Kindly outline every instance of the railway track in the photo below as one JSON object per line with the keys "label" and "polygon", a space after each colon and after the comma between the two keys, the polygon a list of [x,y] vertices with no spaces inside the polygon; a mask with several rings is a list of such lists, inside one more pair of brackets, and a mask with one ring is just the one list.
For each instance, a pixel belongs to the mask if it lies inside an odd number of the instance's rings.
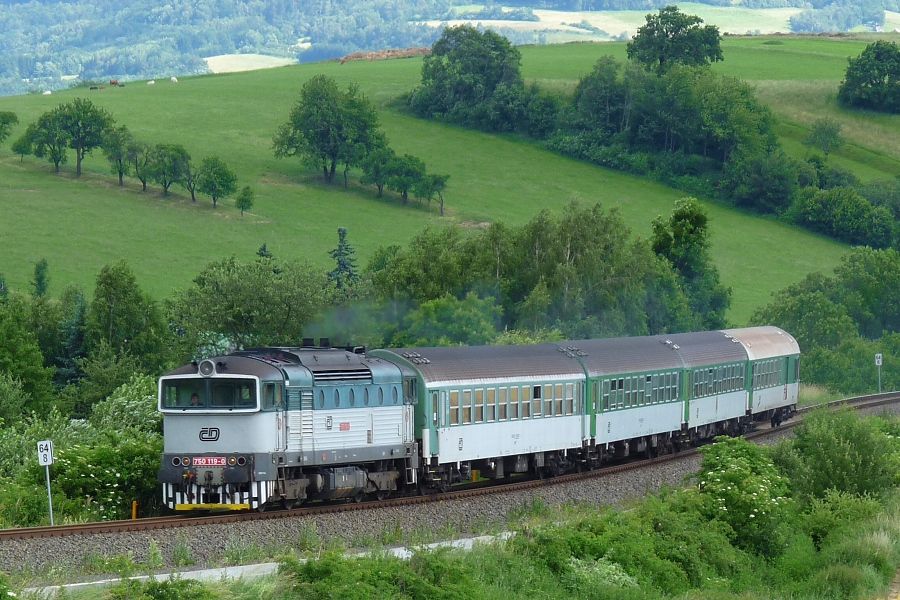
{"label": "railway track", "polygon": [[[0,530],[0,541],[23,539],[156,530],[204,525],[285,518],[403,506],[459,499],[489,494],[512,492],[592,478],[596,478],[695,456],[699,452],[695,447],[677,453],[664,455],[654,458],[607,466],[595,470],[563,475],[546,479],[531,479],[498,485],[475,485],[462,489],[422,496],[410,496],[370,502],[315,505],[289,510],[271,512],[226,514],[202,516],[165,516],[132,520],[97,522],[67,525],[9,529]],[[823,406],[835,408],[845,406],[860,410],[893,404],[900,400],[900,392],[889,392],[834,401]],[[760,439],[797,426],[803,420],[795,418],[774,429],[767,426],[745,435],[749,439]],[[822,406],[798,409],[800,415]]]}

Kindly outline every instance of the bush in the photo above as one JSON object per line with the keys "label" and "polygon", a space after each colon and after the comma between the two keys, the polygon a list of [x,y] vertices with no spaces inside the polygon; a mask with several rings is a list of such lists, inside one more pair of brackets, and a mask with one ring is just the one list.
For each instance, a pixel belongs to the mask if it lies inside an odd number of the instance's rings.
{"label": "bush", "polygon": [[794,223],[850,243],[863,244],[878,248],[886,248],[891,246],[893,239],[894,219],[889,210],[882,207],[875,207],[867,200],[851,188],[837,188],[826,190],[806,188],[796,195],[787,214],[789,219]]}
{"label": "bush", "polygon": [[807,502],[817,498],[825,498],[829,489],[855,495],[880,494],[900,483],[900,441],[883,434],[872,422],[864,420],[848,411],[831,412],[818,410],[808,416],[796,430],[795,438],[780,447],[775,459],[790,479],[796,497]]}
{"label": "bush", "polygon": [[828,536],[842,526],[851,526],[863,520],[873,517],[880,509],[880,505],[875,499],[857,496],[844,492],[831,489],[825,491],[824,498],[813,498],[805,513],[801,517],[801,527],[809,536],[817,549],[821,549],[823,543]]}
{"label": "bush", "polygon": [[703,462],[698,476],[700,492],[705,498],[704,511],[709,518],[721,521],[729,525],[732,531],[732,540],[738,547],[767,556],[775,555],[781,548],[779,525],[785,516],[788,504],[788,481],[779,474],[766,449],[755,445],[741,438],[731,438],[719,437],[713,445],[702,448]]}

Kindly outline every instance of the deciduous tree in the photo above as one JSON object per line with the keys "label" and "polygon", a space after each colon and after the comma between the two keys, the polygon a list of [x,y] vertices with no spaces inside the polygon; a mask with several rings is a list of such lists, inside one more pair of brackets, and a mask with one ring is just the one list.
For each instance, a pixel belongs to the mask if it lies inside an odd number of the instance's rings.
{"label": "deciduous tree", "polygon": [[150,179],[162,185],[164,195],[168,195],[170,186],[174,183],[183,181],[190,162],[190,155],[183,146],[176,144],[157,144],[153,149],[150,154],[147,170]]}
{"label": "deciduous tree", "polygon": [[67,162],[67,149],[70,143],[70,134],[63,127],[57,111],[51,111],[43,114],[39,117],[33,128],[29,127],[31,133],[30,140],[32,151],[37,158],[45,158],[54,164],[55,172],[59,173],[61,164]]}
{"label": "deciduous tree", "polygon": [[871,44],[856,58],[850,58],[844,80],[841,84],[838,93],[838,101],[847,106],[866,108],[894,113],[900,112],[900,47],[897,43],[884,40],[879,40]]}
{"label": "deciduous tree", "polygon": [[402,156],[396,157],[389,163],[389,174],[387,180],[387,186],[400,194],[404,204],[408,203],[408,192],[426,175],[426,170],[424,162],[420,159],[407,153]]}
{"label": "deciduous tree", "polygon": [[61,128],[68,134],[69,146],[76,151],[76,176],[80,177],[82,172],[82,163],[84,156],[102,144],[104,131],[113,125],[114,121],[112,117],[106,110],[96,106],[89,100],[82,98],[76,98],[70,102],[61,105],[55,109]]}
{"label": "deciduous tree", "polygon": [[817,148],[823,152],[827,158],[830,152],[840,147],[844,141],[841,134],[841,124],[833,119],[827,118],[819,118],[813,124],[810,133],[804,141],[804,144]]}
{"label": "deciduous tree", "polygon": [[127,147],[127,159],[130,166],[131,172],[141,183],[143,192],[147,192],[147,185],[150,175],[150,168],[152,153],[152,147],[148,144],[138,141],[131,141]]}
{"label": "deciduous tree", "polygon": [[129,148],[134,140],[132,135],[125,125],[109,127],[103,134],[102,149],[105,156],[109,162],[113,172],[117,174],[118,178],[119,186],[124,186],[124,176],[130,171],[129,152]]}
{"label": "deciduous tree", "polygon": [[701,26],[703,20],[697,16],[681,13],[676,6],[665,6],[656,14],[647,14],[645,24],[639,28],[636,35],[627,46],[628,57],[659,73],[664,73],[674,64],[678,63],[694,66],[700,66],[723,60],[719,31],[716,26],[709,25]]}
{"label": "deciduous tree", "polygon": [[241,212],[242,217],[244,212],[252,208],[254,200],[254,191],[248,186],[244,186],[235,199],[235,205]]}
{"label": "deciduous tree", "polygon": [[0,143],[3,143],[9,136],[13,126],[19,122],[16,113],[8,111],[0,111]]}
{"label": "deciduous tree", "polygon": [[218,200],[229,196],[237,190],[237,176],[220,157],[213,156],[205,158],[201,164],[197,174],[197,189],[202,193],[209,195],[212,200],[214,209],[217,205]]}

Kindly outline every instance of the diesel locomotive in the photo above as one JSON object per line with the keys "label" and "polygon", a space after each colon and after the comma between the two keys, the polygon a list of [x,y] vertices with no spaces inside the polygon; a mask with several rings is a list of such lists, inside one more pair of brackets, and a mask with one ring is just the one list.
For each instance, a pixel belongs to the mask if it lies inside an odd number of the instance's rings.
{"label": "diesel locomotive", "polygon": [[192,362],[162,376],[159,381],[159,410],[164,414],[164,448],[159,475],[164,503],[173,510],[260,510],[334,498],[354,499],[438,490],[478,478],[500,479],[519,472],[550,476],[577,468],[595,468],[608,458],[669,452],[720,434],[738,434],[750,428],[756,419],[786,419],[796,408],[799,380],[799,346],[790,333],[768,326],[703,332],[511,346],[403,348],[373,350],[331,347],[327,340],[305,340],[301,346],[250,349]]}

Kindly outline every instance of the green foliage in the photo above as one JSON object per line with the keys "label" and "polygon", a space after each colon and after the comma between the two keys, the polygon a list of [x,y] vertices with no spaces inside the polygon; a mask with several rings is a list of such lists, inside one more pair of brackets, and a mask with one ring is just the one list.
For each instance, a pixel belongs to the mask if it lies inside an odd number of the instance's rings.
{"label": "green foliage", "polygon": [[104,342],[117,354],[127,353],[134,357],[149,371],[157,369],[165,362],[163,340],[165,329],[159,307],[139,288],[135,275],[125,261],[102,267],[97,277],[93,297],[87,312],[85,326],[86,347],[92,352]]}
{"label": "green foliage", "polygon": [[235,199],[235,206],[241,211],[241,215],[243,215],[245,211],[249,210],[253,207],[254,201],[254,191],[248,186],[244,186]]}
{"label": "green foliage", "polygon": [[386,182],[387,186],[400,194],[404,204],[408,201],[408,192],[425,177],[426,169],[424,162],[420,159],[414,156],[407,154],[400,156],[394,157],[388,165],[388,174]]}
{"label": "green foliage", "polygon": [[894,235],[895,219],[888,209],[874,206],[857,192],[849,188],[839,188],[823,190],[812,188],[806,188],[796,194],[786,216],[795,223],[853,244],[865,244],[877,249],[891,247]]}
{"label": "green foliage", "polygon": [[153,147],[146,143],[136,140],[132,140],[126,148],[126,157],[131,172],[141,183],[143,192],[147,192],[147,183],[150,178],[151,170],[151,164],[153,156]]}
{"label": "green foliage", "polygon": [[763,213],[779,213],[788,207],[797,185],[798,171],[794,164],[780,148],[755,152],[737,151],[725,166],[722,189],[727,191],[727,195],[739,205],[746,206]]}
{"label": "green foliage", "polygon": [[776,457],[780,467],[790,478],[795,497],[807,502],[815,498],[824,498],[828,489],[858,495],[883,493],[900,483],[900,441],[885,435],[872,424],[846,411],[835,412],[819,411],[808,416],[795,431],[795,438],[783,447]]}
{"label": "green foliage", "polygon": [[424,302],[416,309],[407,314],[402,333],[394,339],[394,343],[412,346],[440,346],[460,344],[471,345],[482,345],[492,342],[496,336],[496,324],[499,322],[502,310],[492,297],[480,298],[473,292],[469,292],[463,299],[459,300],[449,295]]}
{"label": "green foliage", "polygon": [[61,130],[66,133],[69,145],[76,153],[76,176],[80,177],[82,173],[82,162],[85,156],[102,144],[105,131],[113,125],[115,119],[104,109],[94,105],[90,100],[83,98],[76,98],[69,102],[58,106],[53,112]]}
{"label": "green foliage", "polygon": [[149,153],[148,161],[146,169],[147,177],[162,186],[164,195],[168,195],[171,184],[183,182],[188,172],[191,159],[190,155],[183,146],[176,144],[156,144]]}
{"label": "green foliage", "polygon": [[264,345],[295,344],[302,336],[303,330],[325,303],[326,278],[324,274],[304,263],[261,258],[245,263],[232,257],[208,264],[194,280],[192,286],[176,294],[167,305],[168,318],[178,336],[183,359],[203,354],[203,341],[223,336],[229,343],[241,348]]}
{"label": "green foliage", "polygon": [[[27,137],[27,144],[35,156],[39,158],[45,158],[54,165],[55,171],[59,173],[61,164],[67,162],[67,149],[71,141],[71,135],[64,126],[58,110],[54,110],[42,114],[35,123],[29,126],[25,133]],[[17,147],[21,148],[26,144],[24,142]]]}
{"label": "green foliage", "polygon": [[700,494],[705,498],[704,511],[709,518],[724,522],[731,528],[731,538],[736,545],[751,552],[771,557],[781,550],[779,526],[786,513],[789,482],[779,473],[766,450],[741,438],[729,438],[719,437],[714,444],[702,448],[703,462],[698,475]]}
{"label": "green foliage", "polygon": [[725,313],[729,305],[731,290],[720,283],[718,270],[713,266],[709,250],[708,216],[695,198],[683,198],[677,202],[668,221],[659,216],[654,220],[651,247],[655,253],[671,262],[675,270],[679,275],[690,298],[692,310],[701,317],[704,328],[711,329],[725,327]]}
{"label": "green foliage", "polygon": [[117,388],[105,399],[93,404],[90,416],[90,424],[99,430],[110,432],[115,431],[125,433],[130,431],[162,434],[162,416],[157,409],[157,379],[147,375],[133,374],[129,380]]}
{"label": "green foliage", "polygon": [[130,172],[130,164],[128,158],[128,149],[134,140],[133,136],[127,127],[123,125],[121,126],[114,126],[107,128],[102,137],[101,145],[104,155],[110,164],[112,170],[118,177],[119,186],[124,186],[124,176]]}
{"label": "green foliage", "polygon": [[70,385],[62,391],[60,402],[62,406],[69,405],[75,415],[81,417],[88,416],[95,404],[105,399],[115,390],[128,381],[136,373],[143,371],[140,362],[128,352],[117,352],[106,340],[101,340],[95,348],[85,357],[75,359],[75,364],[80,376],[76,383]]}
{"label": "green foliage", "polygon": [[420,84],[409,95],[409,105],[415,113],[422,117],[437,118],[492,131],[508,131],[517,129],[525,108],[525,92],[520,70],[521,53],[504,37],[490,30],[480,31],[469,24],[444,29],[440,38],[433,44],[431,54],[424,59]]}
{"label": "green foliage", "polygon": [[18,118],[15,112],[9,111],[0,111],[0,143],[3,143],[9,136],[14,125],[18,124]]}
{"label": "green foliage", "polygon": [[328,278],[335,286],[339,293],[348,293],[359,280],[359,275],[356,268],[355,249],[351,246],[347,240],[347,229],[343,227],[339,227],[337,231],[338,235],[338,246],[329,252],[329,254],[336,264],[334,269],[328,273]]}
{"label": "green foliage", "polygon": [[676,6],[665,6],[656,14],[647,14],[646,24],[639,28],[635,36],[627,45],[628,57],[659,73],[664,73],[674,64],[680,63],[692,66],[700,66],[723,60],[718,27],[710,25],[701,26],[703,20],[698,17],[681,13]]}
{"label": "green foliage", "polygon": [[28,308],[24,300],[16,297],[12,297],[0,303],[0,372],[17,379],[21,384],[23,389],[28,395],[30,402],[25,406],[26,410],[44,411],[51,396],[51,384],[52,370],[44,367],[44,360],[36,337],[30,326]]}
{"label": "green foliage", "polygon": [[17,421],[22,415],[26,406],[32,405],[30,395],[24,388],[20,380],[11,374],[4,372],[0,372],[0,422],[5,423],[11,423]]}
{"label": "green foliage", "polygon": [[217,596],[202,583],[195,580],[175,578],[159,580],[152,578],[148,581],[142,582],[130,580],[125,580],[115,585],[110,591],[109,597],[113,600],[213,600]]}
{"label": "green foliage", "polygon": [[197,190],[211,197],[215,209],[218,199],[228,197],[237,190],[237,176],[220,157],[213,156],[205,158],[202,162],[196,175],[196,186]]}
{"label": "green foliage", "polygon": [[848,59],[848,67],[838,92],[838,101],[845,106],[877,110],[893,113],[900,113],[900,47],[897,43],[884,40],[878,40],[868,45],[858,57]]}
{"label": "green foliage", "polygon": [[156,475],[159,468],[159,457],[162,451],[162,437],[158,433],[146,434],[132,430],[126,435],[110,434],[88,446],[78,444],[59,450],[54,465],[53,483],[69,498],[81,500],[86,510],[103,520],[127,518],[130,513],[132,500],[138,500],[143,510],[151,510],[159,505]]}
{"label": "green foliage", "polygon": [[361,164],[370,150],[379,145],[378,118],[374,108],[356,85],[351,85],[344,91],[340,90],[335,80],[325,75],[315,75],[302,86],[299,99],[291,111],[288,122],[281,126],[275,135],[273,142],[275,157],[300,156],[322,171],[325,182],[333,182],[338,162],[346,162],[348,166]]}
{"label": "green foliage", "polygon": [[47,259],[43,258],[35,263],[33,279],[32,280],[32,295],[35,299],[44,297],[47,293],[49,285],[48,266]]}
{"label": "green foliage", "polygon": [[476,591],[473,581],[473,574],[464,568],[464,561],[458,556],[443,550],[432,552],[417,552],[408,562],[392,557],[374,556],[362,562],[333,553],[327,553],[315,559],[302,563],[292,557],[283,559],[278,571],[286,582],[289,593],[294,597],[339,598],[350,600],[374,598],[404,597],[411,600],[448,599],[467,596]]}
{"label": "green foliage", "polygon": [[831,151],[839,148],[844,142],[841,133],[841,124],[835,120],[830,118],[820,118],[813,123],[812,128],[804,143],[809,146],[819,149],[827,156]]}
{"label": "green foliage", "polygon": [[811,538],[817,549],[821,549],[825,540],[830,536],[838,539],[845,534],[847,528],[855,527],[861,521],[874,517],[879,511],[881,507],[877,500],[871,498],[833,489],[826,489],[822,498],[812,498],[802,515],[802,528]]}

